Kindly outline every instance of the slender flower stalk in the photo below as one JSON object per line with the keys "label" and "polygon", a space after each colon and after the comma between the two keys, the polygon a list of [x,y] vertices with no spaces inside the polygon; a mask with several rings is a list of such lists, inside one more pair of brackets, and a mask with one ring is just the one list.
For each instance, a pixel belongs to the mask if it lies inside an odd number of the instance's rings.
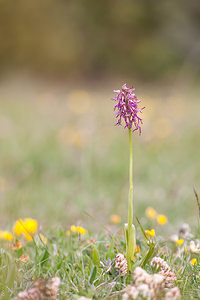
{"label": "slender flower stalk", "polygon": [[128,221],[128,227],[132,227],[131,226],[133,219],[133,161],[132,144],[132,138],[131,129],[129,129],[129,149],[130,153],[129,170],[129,204]]}
{"label": "slender flower stalk", "polygon": [[[134,234],[132,238],[131,239],[131,234],[133,223],[133,161],[132,142],[132,133],[130,128],[129,130],[129,152],[130,157],[129,162],[129,191],[128,210],[128,237],[126,253],[127,258],[128,268],[130,271],[131,267],[131,260],[134,255],[136,243],[135,240],[135,228],[133,228],[133,232]],[[133,247],[133,251],[132,249]]]}
{"label": "slender flower stalk", "polygon": [[135,227],[133,224],[133,160],[132,137],[132,132],[139,130],[139,134],[141,134],[141,129],[142,119],[138,115],[139,111],[141,113],[145,107],[139,109],[138,106],[139,101],[134,93],[135,88],[127,88],[126,83],[122,87],[122,91],[118,90],[113,91],[118,94],[113,100],[119,102],[115,105],[114,110],[117,110],[116,114],[116,118],[118,118],[116,125],[122,125],[122,120],[124,120],[125,124],[124,128],[128,128],[129,134],[129,151],[130,155],[129,166],[129,188],[128,211],[128,224],[125,224],[126,250],[126,256],[129,272],[131,269],[131,261],[134,255],[136,246]]}

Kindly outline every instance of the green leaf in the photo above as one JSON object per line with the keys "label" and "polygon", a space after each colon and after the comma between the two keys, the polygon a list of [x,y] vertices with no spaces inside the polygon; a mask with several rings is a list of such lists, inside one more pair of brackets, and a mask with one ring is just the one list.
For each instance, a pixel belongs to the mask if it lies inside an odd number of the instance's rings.
{"label": "green leaf", "polygon": [[134,255],[135,251],[136,243],[135,231],[135,227],[132,223],[130,230],[130,235],[129,237],[128,230],[128,224],[126,224],[128,223],[124,224],[125,231],[126,243],[127,254],[130,259],[132,259]]}
{"label": "green leaf", "polygon": [[115,255],[114,252],[114,241],[115,237],[114,235],[111,241],[110,246],[111,247],[109,247],[107,252],[106,255],[106,259],[113,259]]}
{"label": "green leaf", "polygon": [[42,265],[47,261],[49,257],[49,253],[47,249],[48,248],[45,248],[41,256],[40,260],[40,264]]}
{"label": "green leaf", "polygon": [[136,219],[143,234],[145,239],[148,240],[148,239],[144,230],[138,218],[136,216]]}
{"label": "green leaf", "polygon": [[153,243],[151,243],[149,249],[147,253],[143,259],[140,266],[143,267],[145,266],[148,261],[152,256],[154,252],[155,247]]}
{"label": "green leaf", "polygon": [[100,264],[100,258],[98,249],[95,247],[94,248],[92,252],[92,254],[93,264],[99,266]]}
{"label": "green leaf", "polygon": [[92,270],[90,274],[89,281],[90,284],[92,284],[96,277],[97,271],[97,266],[95,265]]}

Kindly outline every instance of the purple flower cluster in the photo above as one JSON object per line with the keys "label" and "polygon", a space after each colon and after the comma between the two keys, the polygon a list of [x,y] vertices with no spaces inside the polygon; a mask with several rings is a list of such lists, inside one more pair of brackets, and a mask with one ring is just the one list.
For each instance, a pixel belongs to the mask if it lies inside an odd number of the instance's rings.
{"label": "purple flower cluster", "polygon": [[125,83],[122,87],[122,91],[118,90],[114,90],[114,92],[118,94],[117,95],[113,100],[119,102],[115,105],[114,110],[117,110],[116,114],[116,118],[118,118],[118,123],[117,121],[116,125],[122,125],[122,119],[124,119],[125,123],[125,128],[136,130],[139,130],[140,135],[141,133],[141,129],[140,124],[143,124],[141,119],[138,115],[138,113],[142,111],[145,107],[144,107],[140,109],[138,107],[138,103],[141,101],[137,99],[137,98],[135,94],[133,93],[135,89],[133,88],[128,88]]}

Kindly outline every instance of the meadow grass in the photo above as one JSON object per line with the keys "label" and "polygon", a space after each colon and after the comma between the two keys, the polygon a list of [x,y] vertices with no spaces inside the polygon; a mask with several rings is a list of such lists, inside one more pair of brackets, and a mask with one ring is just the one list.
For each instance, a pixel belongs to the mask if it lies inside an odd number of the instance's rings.
{"label": "meadow grass", "polygon": [[[115,122],[112,110],[112,103],[109,99],[113,96],[111,92],[91,90],[71,90],[37,86],[35,88],[26,86],[25,91],[14,92],[10,90],[1,93],[0,106],[0,137],[1,141],[0,156],[0,190],[1,230],[12,230],[12,225],[17,219],[29,217],[37,220],[40,225],[40,229],[48,239],[47,245],[37,242],[24,243],[21,249],[13,251],[10,242],[1,241],[1,291],[3,299],[8,299],[22,290],[29,288],[34,280],[41,277],[47,278],[57,276],[61,277],[60,298],[66,299],[76,295],[82,295],[99,299],[111,296],[116,297],[113,293],[121,290],[132,280],[129,276],[121,278],[112,261],[118,252],[125,253],[125,245],[122,231],[123,223],[127,221],[128,169],[128,136],[123,129],[112,126]],[[159,253],[176,269],[183,297],[187,299],[199,298],[198,287],[200,283],[198,277],[199,265],[190,265],[190,256],[183,251],[179,260],[172,255],[177,249],[168,242],[169,235],[177,232],[181,223],[190,223],[194,236],[198,238],[198,212],[193,187],[198,188],[200,176],[200,162],[199,158],[200,136],[198,117],[199,106],[198,93],[188,91],[185,95],[160,96],[152,93],[143,95],[143,101],[147,107],[143,117],[144,121],[143,136],[134,136],[134,212],[145,230],[155,228],[157,238],[153,241],[153,251],[143,266],[150,272],[154,272],[147,262],[155,255]],[[156,208],[157,212],[167,216],[169,224],[162,226],[147,219],[144,211],[149,206]],[[137,242],[142,246],[138,262],[143,260],[149,250],[149,246],[140,232]],[[87,229],[87,234],[83,236],[73,233],[67,236],[66,232],[72,224],[80,225]],[[120,215],[122,220],[119,225],[110,224],[110,216],[114,214]],[[29,255],[29,260],[25,262],[17,261],[23,253]],[[184,263],[184,272],[180,271]],[[93,237],[96,242],[90,242]],[[163,253],[159,248],[164,248]]]}

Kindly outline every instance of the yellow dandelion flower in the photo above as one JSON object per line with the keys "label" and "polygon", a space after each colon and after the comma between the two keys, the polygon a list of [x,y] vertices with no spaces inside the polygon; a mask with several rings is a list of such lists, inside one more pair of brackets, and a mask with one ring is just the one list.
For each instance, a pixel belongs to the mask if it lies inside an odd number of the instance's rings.
{"label": "yellow dandelion flower", "polygon": [[157,215],[157,214],[156,210],[151,207],[147,207],[145,211],[146,216],[150,219],[152,219],[150,220],[156,219]]}
{"label": "yellow dandelion flower", "polygon": [[79,227],[76,228],[78,233],[82,235],[85,235],[86,233],[86,229],[84,229],[84,228],[79,226]]}
{"label": "yellow dandelion flower", "polygon": [[182,239],[177,240],[176,242],[177,246],[179,246],[183,244],[184,243],[184,239],[180,238]]}
{"label": "yellow dandelion flower", "polygon": [[110,216],[110,220],[112,224],[119,224],[121,221],[121,217],[118,215],[114,214]]}
{"label": "yellow dandelion flower", "polygon": [[9,241],[13,240],[13,236],[12,233],[11,233],[7,231],[0,231],[0,239],[5,240],[9,240]]}
{"label": "yellow dandelion flower", "polygon": [[71,227],[70,228],[72,232],[77,232],[77,227],[75,225],[71,225]]}
{"label": "yellow dandelion flower", "polygon": [[151,238],[155,236],[155,230],[153,229],[149,230],[145,230],[145,232],[148,238],[149,236]]}
{"label": "yellow dandelion flower", "polygon": [[168,220],[166,216],[161,214],[162,215],[158,215],[157,217],[157,221],[159,225],[165,225],[168,221]]}
{"label": "yellow dandelion flower", "polygon": [[197,264],[197,259],[195,258],[191,260],[190,263],[190,264],[194,265]]}
{"label": "yellow dandelion flower", "polygon": [[70,236],[71,233],[70,230],[67,230],[66,233],[67,236]]}

